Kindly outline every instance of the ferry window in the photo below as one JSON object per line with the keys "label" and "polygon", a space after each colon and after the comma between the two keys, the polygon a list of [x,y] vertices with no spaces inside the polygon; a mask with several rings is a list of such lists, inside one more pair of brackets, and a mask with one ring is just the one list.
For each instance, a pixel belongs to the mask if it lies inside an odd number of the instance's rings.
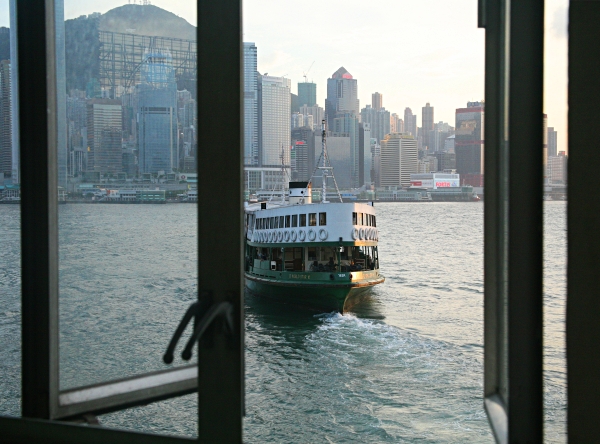
{"label": "ferry window", "polygon": [[363,225],[363,213],[358,213],[358,225]]}
{"label": "ferry window", "polygon": [[292,215],[291,226],[293,227],[297,227],[298,225],[298,216],[296,215]]}
{"label": "ferry window", "polygon": [[372,226],[372,215],[368,214],[367,215],[367,224],[368,226]]}
{"label": "ferry window", "polygon": [[358,224],[357,221],[357,214],[358,213],[354,212],[352,214],[352,223],[353,225],[357,225]]}
{"label": "ferry window", "polygon": [[290,227],[290,216],[288,215],[286,216],[285,217],[285,226],[286,228]]}
{"label": "ferry window", "polygon": [[376,216],[373,216],[373,225],[374,227],[378,226],[376,224]]}
{"label": "ferry window", "polygon": [[274,220],[274,228],[279,228],[279,217],[275,217]]}
{"label": "ferry window", "polygon": [[280,216],[279,219],[279,227],[282,228],[284,227],[284,216]]}
{"label": "ferry window", "polygon": [[309,261],[313,261],[317,259],[317,255],[316,248],[314,247],[309,247],[308,250],[308,255]]}
{"label": "ferry window", "polygon": [[270,224],[269,228],[275,228],[275,221],[278,219],[274,217],[271,217],[270,220]]}
{"label": "ferry window", "polygon": [[315,226],[317,225],[316,220],[316,213],[309,213],[309,226]]}
{"label": "ferry window", "polygon": [[306,226],[306,214],[300,214],[300,221],[299,226],[304,227]]}
{"label": "ferry window", "polygon": [[319,213],[319,225],[321,226],[325,226],[326,224],[326,213]]}

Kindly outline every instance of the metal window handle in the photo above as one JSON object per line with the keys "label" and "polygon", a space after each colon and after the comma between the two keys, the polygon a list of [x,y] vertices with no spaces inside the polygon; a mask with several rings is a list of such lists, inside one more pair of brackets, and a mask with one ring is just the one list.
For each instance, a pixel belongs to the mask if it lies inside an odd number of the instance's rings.
{"label": "metal window handle", "polygon": [[222,302],[210,305],[208,309],[203,313],[202,305],[198,302],[194,302],[188,309],[179,324],[175,332],[163,357],[164,364],[172,364],[174,357],[174,350],[186,327],[193,316],[197,317],[202,316],[196,326],[194,331],[182,353],[182,358],[187,361],[191,359],[194,344],[199,340],[209,326],[218,318],[223,317],[226,331],[231,338],[234,332],[233,311],[233,305],[228,302]]}

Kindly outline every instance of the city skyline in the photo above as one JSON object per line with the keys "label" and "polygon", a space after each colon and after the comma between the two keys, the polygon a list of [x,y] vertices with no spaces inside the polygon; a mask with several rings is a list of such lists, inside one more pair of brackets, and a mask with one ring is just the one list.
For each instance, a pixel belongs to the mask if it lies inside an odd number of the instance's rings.
{"label": "city skyline", "polygon": [[[477,28],[477,2],[473,0],[448,3],[435,0],[416,3],[380,2],[367,10],[357,1],[346,2],[343,9],[333,4],[323,4],[309,1],[293,11],[294,20],[290,28],[290,9],[272,7],[276,2],[264,0],[247,0],[244,4],[244,41],[252,41],[260,48],[258,56],[259,72],[277,76],[286,76],[292,80],[292,92],[296,93],[296,84],[304,80],[303,75],[315,60],[307,79],[317,84],[317,103],[324,108],[327,78],[340,66],[345,66],[361,83],[358,97],[361,104],[371,103],[371,93],[378,92],[384,95],[386,110],[401,115],[406,107],[419,111],[428,101],[436,108],[436,121],[453,122],[455,109],[470,101],[483,100],[484,31]],[[566,37],[568,2],[564,0],[548,0],[546,4],[545,63],[545,111],[549,116],[548,124],[557,130],[559,150],[567,150],[567,41]],[[65,5],[65,18],[70,19],[94,12],[104,12],[129,2],[125,0],[107,0],[100,3],[91,0],[67,1]],[[195,25],[196,13],[192,0],[153,0],[152,4],[174,13]],[[397,18],[389,11],[409,12],[411,17],[427,17],[427,20],[403,20],[403,27],[391,26]],[[8,0],[2,0],[0,11],[0,26],[8,26]],[[302,22],[321,32],[302,33]],[[418,41],[419,45],[410,45],[410,41]]]}

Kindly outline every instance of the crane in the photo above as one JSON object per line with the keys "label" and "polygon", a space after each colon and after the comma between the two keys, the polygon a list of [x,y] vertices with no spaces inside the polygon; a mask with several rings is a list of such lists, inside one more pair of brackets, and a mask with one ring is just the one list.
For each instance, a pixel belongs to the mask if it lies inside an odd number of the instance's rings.
{"label": "crane", "polygon": [[313,61],[307,71],[303,73],[303,76],[305,80],[305,83],[307,83],[307,77],[308,73],[314,64],[315,61]]}

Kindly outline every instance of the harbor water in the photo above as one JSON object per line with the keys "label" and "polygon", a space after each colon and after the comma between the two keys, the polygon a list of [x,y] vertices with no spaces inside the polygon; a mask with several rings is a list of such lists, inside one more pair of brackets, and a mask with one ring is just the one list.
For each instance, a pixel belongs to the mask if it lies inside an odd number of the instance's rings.
{"label": "harbor water", "polygon": [[[245,443],[314,442],[346,443],[371,442],[492,443],[493,439],[483,409],[483,203],[376,203],[381,270],[387,281],[374,289],[370,298],[346,314],[309,312],[246,295],[246,416],[244,422]],[[160,359],[182,314],[197,296],[196,251],[206,254],[196,236],[196,204],[150,205],[81,205],[60,205],[60,377],[62,389],[167,368]],[[566,380],[564,343],[566,272],[566,202],[545,202],[545,430],[547,442],[565,442]],[[19,205],[3,205],[0,214],[0,415],[20,415],[20,296]],[[99,417],[104,426],[150,432],[192,436],[196,433],[196,396],[191,395]],[[177,355],[175,365],[183,364]]]}

